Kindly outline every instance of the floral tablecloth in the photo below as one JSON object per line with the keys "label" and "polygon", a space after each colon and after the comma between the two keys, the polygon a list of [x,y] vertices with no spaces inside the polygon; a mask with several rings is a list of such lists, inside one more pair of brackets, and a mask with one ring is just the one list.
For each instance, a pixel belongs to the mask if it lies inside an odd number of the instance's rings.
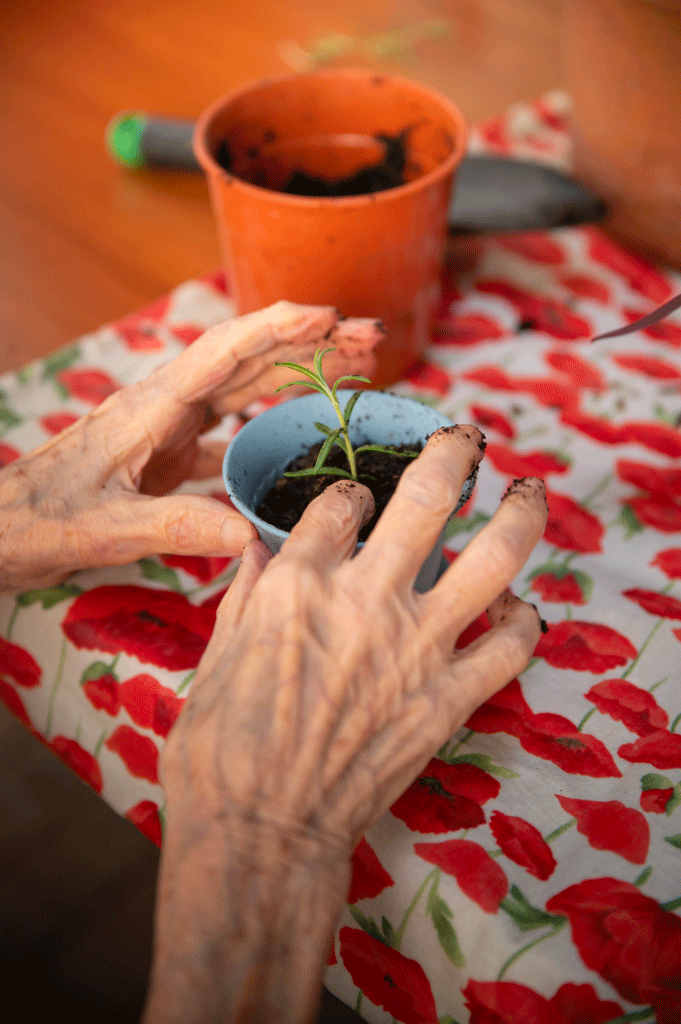
{"label": "floral tablecloth", "polygon": [[[680,276],[659,272],[616,246],[594,228],[477,239],[445,266],[443,296],[426,365],[393,389],[436,406],[454,420],[478,423],[488,435],[487,453],[473,497],[452,522],[446,552],[450,560],[492,514],[510,478],[532,474],[546,479],[550,510],[546,534],[514,586],[538,604],[549,625],[526,672],[480,708],[361,842],[354,855],[352,884],[329,957],[326,987],[375,1024],[603,1024],[607,1021],[681,1022],[681,696],[681,319],[678,315],[633,336],[591,344],[590,336],[634,320],[681,289]],[[108,803],[159,844],[162,839],[164,797],[157,778],[158,751],[175,719],[213,625],[216,605],[237,568],[236,560],[172,556],[145,560],[126,568],[81,572],[59,588],[0,599],[0,698]],[[121,385],[141,378],[234,310],[220,274],[184,284],[150,307],[0,380],[1,460],[8,461],[59,431]],[[473,134],[471,147],[542,158],[560,167],[569,164],[565,95],[558,92],[518,108]],[[460,647],[487,628],[483,617],[461,636]],[[229,420],[220,429],[228,438],[238,424]],[[222,495],[218,479],[204,489]]]}

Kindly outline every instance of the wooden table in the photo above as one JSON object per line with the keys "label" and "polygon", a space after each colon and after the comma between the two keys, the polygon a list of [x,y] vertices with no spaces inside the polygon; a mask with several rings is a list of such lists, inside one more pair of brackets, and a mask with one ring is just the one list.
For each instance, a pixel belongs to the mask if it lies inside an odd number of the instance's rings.
{"label": "wooden table", "polygon": [[[0,28],[5,50],[0,66],[0,128],[5,147],[0,167],[0,371],[14,368],[154,299],[183,280],[212,271],[220,259],[204,181],[192,174],[128,172],[115,165],[105,151],[104,133],[111,116],[124,109],[140,109],[192,119],[216,96],[251,80],[284,73],[319,41],[341,32],[353,38],[355,47],[342,62],[371,66],[417,78],[455,98],[471,122],[491,116],[518,99],[529,99],[561,83],[558,41],[559,0],[291,0],[286,4],[273,0],[227,0],[218,6],[210,0],[120,0],[114,5],[95,0],[61,0],[56,4],[27,0],[0,8]],[[371,45],[389,52],[408,31],[440,18],[445,33],[416,43],[402,55],[368,56]],[[382,33],[397,30],[397,37],[380,38]]]}

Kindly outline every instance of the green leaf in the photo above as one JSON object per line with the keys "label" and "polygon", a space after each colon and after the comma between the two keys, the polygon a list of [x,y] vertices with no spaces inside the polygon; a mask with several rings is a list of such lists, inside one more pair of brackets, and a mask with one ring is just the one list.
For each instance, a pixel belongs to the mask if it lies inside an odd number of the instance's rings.
{"label": "green leaf", "polygon": [[355,390],[346,404],[343,416],[346,426],[348,424],[356,403],[362,392]]}
{"label": "green leaf", "polygon": [[178,575],[170,568],[162,564],[151,558],[143,558],[138,560],[144,578],[150,580],[162,583],[167,586],[179,592],[183,592]]}
{"label": "green leaf", "polygon": [[672,795],[667,802],[665,810],[666,815],[670,816],[681,802],[681,781],[675,787]]}
{"label": "green leaf", "polygon": [[61,584],[50,588],[41,590],[32,590],[24,592],[18,595],[16,599],[18,604],[23,607],[29,606],[39,601],[45,611],[62,601],[72,597],[76,597],[83,592],[81,588],[73,584]]}
{"label": "green leaf", "polygon": [[5,407],[0,407],[0,422],[8,428],[12,428],[20,425],[24,421],[16,413]]}
{"label": "green leaf", "polygon": [[[290,362],[285,362],[275,362],[273,366],[282,366],[303,374],[314,381],[318,381],[316,375],[310,370],[298,364]],[[297,382],[301,384],[305,382]]]}
{"label": "green leaf", "polygon": [[640,887],[644,885],[652,873],[653,869],[652,866],[648,866],[638,875],[633,884],[638,887]]}
{"label": "green leaf", "polygon": [[636,516],[633,510],[627,505],[623,505],[620,510],[619,516],[617,521],[625,528],[624,540],[629,540],[637,533],[642,532],[644,528]]}
{"label": "green leaf", "polygon": [[52,382],[55,389],[60,400],[64,402],[68,400],[70,396],[68,389],[59,381],[53,378]]}
{"label": "green leaf", "polygon": [[459,1024],[459,1022],[454,1019],[451,1015],[445,1014],[438,1019],[438,1024]]}
{"label": "green leaf", "polygon": [[368,378],[358,375],[346,375],[339,378],[334,384],[332,389],[332,393],[335,399],[337,396],[337,390],[339,385],[344,382],[352,380],[355,381],[360,381],[368,384],[372,383]]}
{"label": "green leaf", "polygon": [[21,385],[26,386],[31,380],[35,366],[35,362],[18,369],[15,375],[17,380]]}
{"label": "green leaf", "polygon": [[320,473],[319,473],[313,468],[306,469],[298,471],[287,472],[283,474],[286,477],[294,477],[318,475],[334,475],[341,476],[352,479],[351,474],[345,470],[333,467],[324,467]]}
{"label": "green leaf", "polygon": [[81,675],[80,684],[81,685],[88,681],[98,679],[106,675],[113,675],[115,679],[119,679],[111,669],[111,665],[101,661],[95,661],[88,666]]}
{"label": "green leaf", "polygon": [[326,390],[320,385],[307,380],[296,380],[281,386],[274,391],[276,393],[290,386],[304,386],[318,391],[323,394],[327,394]]}
{"label": "green leaf", "polygon": [[314,473],[319,473],[324,465],[325,460],[332,446],[341,432],[341,427],[337,428],[328,435],[324,441],[319,452],[314,469]]}
{"label": "green leaf", "polygon": [[315,422],[314,425],[321,433],[327,436],[332,432],[331,428],[324,424],[323,423]]}
{"label": "green leaf", "polygon": [[467,517],[454,516],[448,522],[445,529],[445,540],[449,539],[456,534],[464,532],[470,532],[487,523],[491,518],[484,513],[480,512],[476,512],[473,516]]}
{"label": "green leaf", "polygon": [[518,928],[522,931],[529,931],[549,925],[554,926],[567,920],[563,916],[550,914],[530,904],[516,885],[512,885],[509,896],[505,897],[499,904],[500,909],[504,910],[514,921]]}
{"label": "green leaf", "polygon": [[363,913],[359,908],[349,903],[347,906],[350,913],[356,922],[363,930],[382,943],[387,944],[386,939],[373,918]]}
{"label": "green leaf", "polygon": [[441,947],[455,966],[462,968],[466,966],[466,961],[458,943],[456,933],[451,923],[452,911],[437,891],[437,882],[431,887],[426,906],[426,911],[430,916],[437,933]]}
{"label": "green leaf", "polygon": [[391,923],[383,915],[381,924],[385,942],[390,946],[394,948],[395,946],[395,930]]}
{"label": "green leaf", "polygon": [[663,775],[655,773],[648,773],[641,778],[641,787],[644,792],[651,789],[666,789],[672,787],[672,783],[670,779]]}
{"label": "green leaf", "polygon": [[400,457],[411,458],[415,458],[421,453],[412,451],[404,452],[396,451],[389,447],[379,445],[368,444],[355,448],[355,454],[365,451],[375,451],[382,452]]}
{"label": "green leaf", "polygon": [[581,590],[584,599],[584,603],[588,603],[591,598],[593,590],[593,579],[581,570],[575,569],[568,565],[555,565],[552,563],[544,563],[526,575],[526,582],[544,574],[548,574],[552,576],[557,580],[563,580],[566,576],[571,575]]}
{"label": "green leaf", "polygon": [[499,766],[494,763],[489,755],[477,753],[468,754],[457,756],[449,761],[450,764],[465,763],[471,764],[489,773],[506,779],[519,778],[519,774],[504,766]]}
{"label": "green leaf", "polygon": [[335,351],[335,347],[328,347],[322,350],[321,348],[316,351],[314,359],[314,363],[316,374],[319,380],[325,381],[322,369],[322,360],[325,354],[329,352]]}
{"label": "green leaf", "polygon": [[665,841],[677,848],[681,849],[681,833],[671,836],[664,837]]}
{"label": "green leaf", "polygon": [[43,363],[42,379],[47,379],[55,376],[72,365],[81,356],[81,351],[79,346],[73,346],[55,353],[46,359]]}

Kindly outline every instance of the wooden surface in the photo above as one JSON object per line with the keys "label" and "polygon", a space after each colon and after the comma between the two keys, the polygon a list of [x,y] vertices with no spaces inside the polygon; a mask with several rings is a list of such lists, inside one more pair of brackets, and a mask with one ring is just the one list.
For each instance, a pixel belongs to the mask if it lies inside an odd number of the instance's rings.
{"label": "wooden surface", "polygon": [[[70,342],[75,337],[135,309],[187,278],[207,273],[219,265],[219,252],[203,179],[187,174],[125,171],[111,162],[103,142],[109,118],[123,109],[139,109],[192,119],[219,94],[258,78],[286,73],[295,61],[333,33],[343,33],[354,39],[354,51],[336,63],[370,66],[419,79],[453,97],[471,122],[493,115],[510,103],[561,85],[558,35],[560,0],[259,0],[191,0],[118,0],[113,5],[99,0],[24,0],[19,4],[0,4],[0,128],[4,151],[0,166],[0,373]],[[397,29],[398,38],[434,19],[443,21],[443,35],[416,43],[403,54],[368,56],[369,49],[393,50],[397,38],[380,35]]]}

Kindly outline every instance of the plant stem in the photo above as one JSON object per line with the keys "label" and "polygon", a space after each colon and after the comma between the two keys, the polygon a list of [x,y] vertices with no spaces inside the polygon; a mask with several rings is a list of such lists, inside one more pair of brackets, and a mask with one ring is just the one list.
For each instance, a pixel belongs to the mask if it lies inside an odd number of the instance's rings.
{"label": "plant stem", "polygon": [[66,637],[62,641],[59,661],[55,679],[50,696],[48,706],[48,712],[45,730],[45,738],[49,740],[52,725],[53,707],[56,694],[62,679],[65,660],[66,644]]}
{"label": "plant stem", "polygon": [[613,1018],[607,1024],[634,1024],[638,1022],[649,1020],[650,1024],[654,1024],[652,1016],[654,1013],[653,1007],[650,1006],[639,1011],[634,1011],[630,1013]]}
{"label": "plant stem", "polygon": [[648,645],[657,631],[664,622],[664,618],[660,618],[644,641],[638,652],[637,656],[632,661],[628,668],[623,674],[621,678],[625,681],[639,661],[645,650]]}
{"label": "plant stem", "polygon": [[674,733],[677,725],[681,719],[681,712],[674,720],[670,728],[670,733]]}
{"label": "plant stem", "polygon": [[359,1014],[361,1009],[363,994],[362,990],[358,988],[358,992],[355,1007],[355,1012]]}
{"label": "plant stem", "polygon": [[580,722],[577,726],[577,730],[581,731],[583,727],[592,715],[596,712],[597,708],[593,707],[588,711]]}
{"label": "plant stem", "polygon": [[509,968],[526,952],[535,946],[556,934],[565,927],[567,923],[567,918],[555,926],[548,932],[527,944],[510,957],[504,964],[497,976],[496,980],[500,981]]}
{"label": "plant stem", "polygon": [[192,670],[183,680],[180,685],[176,691],[176,695],[180,696],[180,694],[189,684],[193,679],[196,673],[196,670]]}
{"label": "plant stem", "polygon": [[554,830],[550,833],[543,837],[546,843],[550,843],[561,834],[576,824],[576,818],[572,818],[565,823]]}
{"label": "plant stem", "polygon": [[344,445],[353,481],[358,479],[354,453],[349,436],[348,427],[338,401],[331,390],[326,385],[326,393],[333,406],[341,426]]}
{"label": "plant stem", "polygon": [[399,950],[402,938],[408,922],[414,910],[428,883],[440,869],[436,867],[425,877],[405,913],[401,923],[395,934],[394,948]]}
{"label": "plant stem", "polygon": [[671,912],[681,907],[681,896],[673,900],[663,904],[660,904],[661,908],[666,911]]}
{"label": "plant stem", "polygon": [[588,506],[599,493],[609,484],[612,479],[612,473],[607,473],[601,480],[579,503],[583,508],[587,508]]}
{"label": "plant stem", "polygon": [[469,730],[463,738],[451,749],[447,755],[447,760],[450,761],[453,756],[454,756],[461,746],[468,742],[474,734],[474,730]]}
{"label": "plant stem", "polygon": [[15,601],[15,606],[10,617],[7,628],[6,633],[6,639],[9,641],[11,637],[15,623],[20,607],[19,603]]}

